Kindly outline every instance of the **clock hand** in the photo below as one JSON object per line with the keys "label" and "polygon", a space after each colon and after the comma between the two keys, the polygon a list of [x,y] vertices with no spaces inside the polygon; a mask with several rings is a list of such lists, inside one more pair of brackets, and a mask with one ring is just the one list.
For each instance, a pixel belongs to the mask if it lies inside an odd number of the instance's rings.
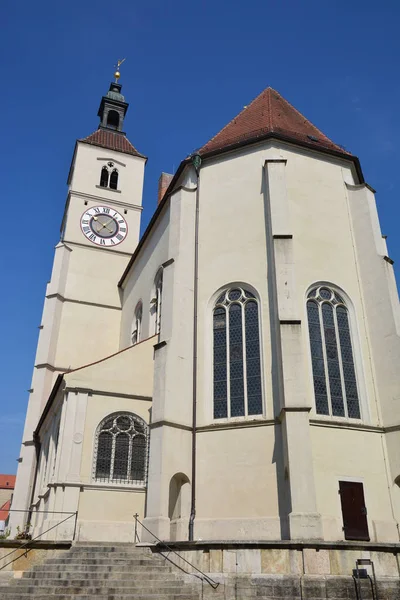
{"label": "clock hand", "polygon": [[[105,224],[100,221],[99,220],[96,216],[93,216],[93,219],[99,223],[102,227],[102,228],[106,228],[111,234],[112,232],[113,231],[106,226],[114,219],[111,219]],[[99,234],[99,229],[98,232]]]}

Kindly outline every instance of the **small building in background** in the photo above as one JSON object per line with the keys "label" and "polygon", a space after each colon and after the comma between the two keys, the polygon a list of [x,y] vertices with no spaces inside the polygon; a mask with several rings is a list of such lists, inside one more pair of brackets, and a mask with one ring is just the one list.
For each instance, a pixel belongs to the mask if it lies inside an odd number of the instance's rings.
{"label": "small building in background", "polygon": [[16,476],[14,475],[0,474],[0,534],[4,532],[6,528],[6,524],[8,520],[9,512],[11,504],[12,497],[15,485]]}

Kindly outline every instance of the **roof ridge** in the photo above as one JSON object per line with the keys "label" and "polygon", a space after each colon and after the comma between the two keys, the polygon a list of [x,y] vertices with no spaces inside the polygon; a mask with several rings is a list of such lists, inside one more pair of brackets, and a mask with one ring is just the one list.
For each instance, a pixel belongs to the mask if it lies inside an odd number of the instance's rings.
{"label": "roof ridge", "polygon": [[[272,88],[268,88],[272,91],[278,95],[281,100],[282,100],[294,110],[297,114],[299,116],[309,125],[315,129],[326,139],[333,144],[336,145],[331,139],[327,136],[302,113],[276,90]],[[271,124],[272,128],[273,130],[273,124],[272,126]]]}
{"label": "roof ridge", "polygon": [[98,127],[94,132],[83,138],[78,139],[79,142],[95,145],[122,153],[135,155],[139,157],[146,158],[143,154],[141,154],[127,137],[124,132],[110,130],[100,127]]}
{"label": "roof ridge", "polygon": [[273,89],[271,88],[267,88],[263,90],[250,102],[250,104],[244,106],[241,111],[237,114],[221,129],[211,138],[206,142],[203,146],[210,143],[220,134],[230,126],[233,122],[257,100],[267,89]]}
{"label": "roof ridge", "polygon": [[264,136],[283,134],[297,144],[311,146],[316,149],[333,151],[348,155],[352,155],[332,140],[307,118],[274,88],[269,86],[262,91],[244,108],[234,117],[217,133],[198,150],[200,154],[224,151],[236,144],[241,143],[249,144]]}

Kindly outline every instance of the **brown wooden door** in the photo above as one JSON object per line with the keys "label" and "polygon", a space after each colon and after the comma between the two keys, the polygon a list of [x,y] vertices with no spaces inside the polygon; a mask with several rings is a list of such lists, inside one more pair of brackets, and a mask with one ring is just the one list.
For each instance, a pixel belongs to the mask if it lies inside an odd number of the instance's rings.
{"label": "brown wooden door", "polygon": [[339,492],[341,500],[341,504],[343,520],[343,527],[345,535],[345,539],[352,540],[370,541],[369,536],[367,518],[367,514],[362,483],[345,481],[339,481]]}

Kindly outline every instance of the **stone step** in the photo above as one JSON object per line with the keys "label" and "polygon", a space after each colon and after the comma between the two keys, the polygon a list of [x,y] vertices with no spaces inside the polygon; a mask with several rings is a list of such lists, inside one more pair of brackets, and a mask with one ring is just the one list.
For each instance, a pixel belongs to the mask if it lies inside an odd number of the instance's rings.
{"label": "stone step", "polygon": [[[96,598],[103,598],[106,600],[199,600],[199,594],[189,594],[185,593],[175,594],[168,594],[164,593],[152,594],[120,593],[109,593],[108,591],[104,591],[104,593],[96,593]],[[29,600],[30,598],[34,598],[34,600],[49,600],[49,594],[37,593],[20,593],[16,591],[6,595],[7,600]],[[63,592],[52,596],[52,600],[93,600],[93,594],[81,594],[67,593]]]}
{"label": "stone step", "polygon": [[99,557],[91,558],[71,554],[61,558],[50,558],[46,560],[46,564],[51,565],[62,565],[79,562],[85,565],[106,565],[111,563],[116,564],[124,563],[137,566],[144,565],[142,566],[153,565],[159,565],[163,559],[156,557],[154,560],[150,558],[128,558],[124,557],[118,558],[97,558]]}
{"label": "stone step", "polygon": [[134,555],[151,556],[155,553],[149,548],[141,548],[118,546],[112,546],[101,548],[94,546],[74,546],[69,549],[69,553],[74,552],[78,553],[89,552],[95,553],[99,555],[104,554],[111,554],[117,552]]}
{"label": "stone step", "polygon": [[117,552],[109,553],[100,553],[85,551],[76,551],[72,550],[68,553],[68,557],[90,558],[100,560],[106,560],[123,559],[131,561],[144,561],[148,562],[155,561],[160,561],[164,560],[162,556],[158,554],[153,556],[135,553],[125,553],[121,551]]}
{"label": "stone step", "polygon": [[139,574],[159,572],[164,573],[171,572],[172,568],[166,565],[161,567],[153,565],[144,566],[144,565],[135,566],[133,571],[132,566],[124,562],[117,565],[111,564],[109,562],[105,564],[83,564],[79,562],[68,562],[70,563],[56,564],[45,564],[33,566],[33,571],[36,572],[44,570],[63,571],[63,572],[68,571],[80,570],[89,571],[108,572],[113,570],[135,572]]}
{"label": "stone step", "polygon": [[[183,592],[183,586],[168,587],[158,586],[150,589],[145,586],[133,589],[127,586],[93,586],[89,585],[85,586],[79,585],[53,586],[42,587],[38,586],[21,586],[16,587],[12,586],[5,586],[1,591],[4,597],[17,592],[24,594],[30,594],[34,596],[38,594],[52,596],[59,594],[92,594],[95,598],[97,595],[112,594],[127,594],[127,593],[140,595],[159,594],[168,594],[166,595],[182,594]],[[197,592],[193,589],[185,590],[184,591],[190,594],[194,594]]]}
{"label": "stone step", "polygon": [[53,587],[70,586],[75,587],[79,586],[102,587],[106,586],[117,587],[123,587],[140,588],[145,587],[153,589],[154,588],[158,589],[163,588],[179,587],[186,586],[185,587],[196,585],[195,583],[187,583],[183,580],[179,579],[163,580],[143,580],[139,581],[119,579],[94,579],[90,578],[84,579],[73,578],[63,579],[54,579],[50,578],[44,579],[31,579],[21,578],[14,583],[20,587]]}
{"label": "stone step", "polygon": [[84,579],[89,578],[93,580],[110,579],[108,580],[118,579],[134,581],[176,581],[179,577],[180,573],[166,572],[137,573],[130,570],[114,570],[106,571],[102,570],[98,571],[72,570],[49,570],[43,567],[43,570],[31,571],[25,572],[22,579],[34,580],[47,579],[69,580],[74,579]]}

